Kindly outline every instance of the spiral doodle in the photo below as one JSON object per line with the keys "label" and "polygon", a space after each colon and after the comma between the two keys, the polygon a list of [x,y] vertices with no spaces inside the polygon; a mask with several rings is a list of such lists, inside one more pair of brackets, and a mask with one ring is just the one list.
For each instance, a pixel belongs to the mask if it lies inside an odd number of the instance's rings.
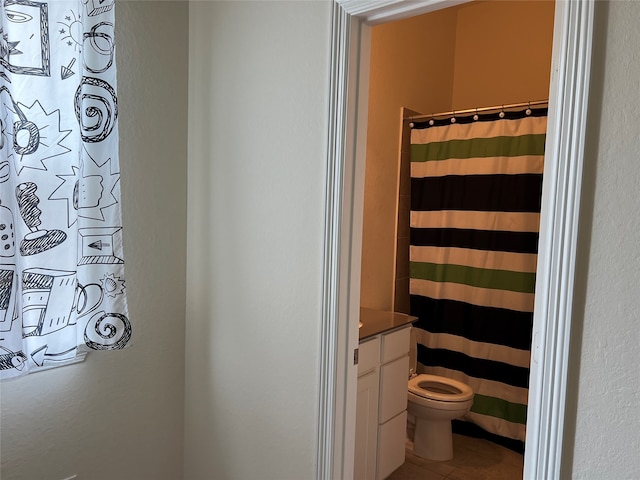
{"label": "spiral doodle", "polygon": [[83,78],[76,92],[74,101],[75,113],[81,129],[81,137],[84,142],[89,143],[97,143],[102,141],[108,137],[114,128],[117,120],[117,98],[116,93],[113,87],[103,80],[92,77],[83,77]]}
{"label": "spiral doodle", "polygon": [[118,313],[106,313],[103,311],[95,314],[88,322],[85,329],[84,336],[85,344],[90,348],[94,350],[114,350],[124,348],[131,338],[132,332],[131,324],[126,316]]}
{"label": "spiral doodle", "polygon": [[[96,55],[85,54],[84,58],[85,62],[85,68],[92,73],[102,73],[109,69],[113,64],[115,47],[112,35],[113,31],[113,24],[106,22],[100,22],[93,26],[89,32],[83,33],[83,41],[86,49],[87,44],[91,49]],[[97,66],[90,66],[86,61],[91,58],[95,58],[103,65]],[[107,30],[107,32],[101,31],[97,31],[101,29]]]}

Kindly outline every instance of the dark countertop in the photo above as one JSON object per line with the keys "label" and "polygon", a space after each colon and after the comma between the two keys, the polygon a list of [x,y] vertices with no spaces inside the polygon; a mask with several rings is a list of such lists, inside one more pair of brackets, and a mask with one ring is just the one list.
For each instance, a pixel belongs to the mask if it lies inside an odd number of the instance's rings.
{"label": "dark countertop", "polygon": [[361,340],[407,325],[417,320],[417,317],[401,313],[375,310],[360,307],[360,321],[363,325],[359,329],[359,340]]}

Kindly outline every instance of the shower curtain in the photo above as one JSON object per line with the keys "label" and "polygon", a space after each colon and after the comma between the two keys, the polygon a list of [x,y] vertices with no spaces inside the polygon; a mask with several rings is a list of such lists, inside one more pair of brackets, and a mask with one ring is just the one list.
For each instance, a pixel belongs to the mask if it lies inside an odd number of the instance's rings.
{"label": "shower curtain", "polygon": [[2,0],[0,8],[0,379],[18,377],[31,371],[76,362],[88,351],[121,349],[130,343],[131,330],[126,299],[120,201],[120,173],[118,155],[118,109],[116,91],[114,0],[58,0],[54,1]]}
{"label": "shower curtain", "polygon": [[475,392],[473,407],[465,418],[491,434],[524,443],[525,431],[539,222],[546,123],[546,109],[527,109],[520,112],[503,112],[470,117],[415,123],[411,133],[410,295],[411,313],[420,318],[415,324],[418,343],[418,371],[451,377],[469,384]]}

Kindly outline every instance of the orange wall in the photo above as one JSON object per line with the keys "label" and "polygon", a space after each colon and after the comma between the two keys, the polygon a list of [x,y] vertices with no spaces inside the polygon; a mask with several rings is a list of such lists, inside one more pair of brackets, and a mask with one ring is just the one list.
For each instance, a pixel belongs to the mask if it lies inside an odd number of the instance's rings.
{"label": "orange wall", "polygon": [[361,306],[390,311],[393,305],[401,124],[400,119],[402,106],[425,113],[432,113],[545,99],[548,95],[554,8],[554,1],[493,1],[476,2],[372,28],[371,61],[363,231],[361,283]]}
{"label": "orange wall", "polygon": [[456,11],[449,9],[428,15],[386,24],[372,28],[368,131],[367,136],[367,165],[365,175],[365,202],[363,224],[363,238],[361,306],[385,310],[391,310],[393,289],[388,282],[394,279],[396,238],[395,233],[398,186],[401,107],[409,107],[418,111],[440,111],[450,109],[453,86]]}
{"label": "orange wall", "polygon": [[453,97],[453,109],[463,109],[548,99],[551,55],[555,2],[551,1],[483,1],[464,5],[458,8]]}

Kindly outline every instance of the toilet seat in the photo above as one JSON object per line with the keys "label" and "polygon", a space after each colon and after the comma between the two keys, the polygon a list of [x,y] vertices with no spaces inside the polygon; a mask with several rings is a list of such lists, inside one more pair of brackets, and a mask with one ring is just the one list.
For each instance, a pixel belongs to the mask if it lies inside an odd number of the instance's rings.
{"label": "toilet seat", "polygon": [[425,374],[421,374],[410,379],[408,383],[408,390],[415,395],[422,398],[445,402],[465,402],[473,398],[473,391],[470,386],[456,380],[441,376]]}

